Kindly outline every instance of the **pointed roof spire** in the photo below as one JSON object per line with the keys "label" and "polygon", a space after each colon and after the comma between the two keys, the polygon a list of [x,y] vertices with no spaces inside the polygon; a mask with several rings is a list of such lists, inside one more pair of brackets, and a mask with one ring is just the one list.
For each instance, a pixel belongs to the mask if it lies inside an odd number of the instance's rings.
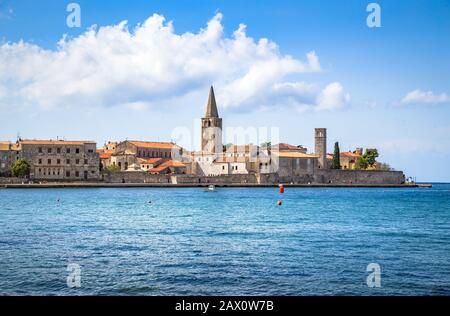
{"label": "pointed roof spire", "polygon": [[215,98],[214,90],[213,86],[211,86],[209,95],[208,100],[206,112],[206,118],[217,118],[219,117]]}

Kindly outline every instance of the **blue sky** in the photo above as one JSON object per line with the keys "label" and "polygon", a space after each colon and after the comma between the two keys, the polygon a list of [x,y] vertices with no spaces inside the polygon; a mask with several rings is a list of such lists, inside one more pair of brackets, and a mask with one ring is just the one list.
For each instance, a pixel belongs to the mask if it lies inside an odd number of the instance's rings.
{"label": "blue sky", "polygon": [[[68,1],[0,0],[0,139],[14,140],[18,132],[23,138],[42,138],[93,139],[101,144],[108,140],[135,139],[169,141],[175,128],[184,127],[191,130],[196,143],[196,119],[202,116],[210,83],[216,86],[219,108],[225,126],[280,127],[280,140],[313,148],[313,127],[328,127],[329,147],[338,140],[343,151],[357,147],[378,147],[381,154],[380,159],[422,181],[450,181],[450,82],[450,0],[386,1],[337,0],[309,1],[196,1],[190,0],[166,1],[76,1],[81,7],[82,28],[69,28],[66,23]],[[366,7],[371,1],[381,5],[382,28],[368,28]],[[94,23],[97,27],[89,37],[86,32]],[[116,26],[123,20],[129,21],[125,28]],[[57,46],[65,33],[64,47]],[[155,13],[167,19],[150,18]],[[134,33],[140,23],[140,35]],[[237,32],[241,23],[247,26]],[[268,44],[259,41],[266,37]],[[170,20],[174,28],[167,28]]]}

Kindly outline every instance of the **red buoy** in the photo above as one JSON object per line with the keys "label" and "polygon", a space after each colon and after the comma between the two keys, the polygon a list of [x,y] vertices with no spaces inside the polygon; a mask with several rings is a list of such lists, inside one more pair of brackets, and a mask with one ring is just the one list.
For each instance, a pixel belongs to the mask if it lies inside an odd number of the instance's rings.
{"label": "red buoy", "polygon": [[280,193],[281,194],[283,194],[285,191],[284,185],[279,185]]}

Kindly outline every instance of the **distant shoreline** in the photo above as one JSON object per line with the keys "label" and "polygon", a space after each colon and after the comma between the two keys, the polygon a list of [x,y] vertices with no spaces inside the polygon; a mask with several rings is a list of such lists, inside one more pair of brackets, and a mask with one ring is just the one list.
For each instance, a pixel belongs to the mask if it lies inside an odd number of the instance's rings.
{"label": "distant shoreline", "polygon": [[[0,184],[0,188],[7,189],[11,189],[18,188],[22,189],[57,188],[207,188],[210,184],[173,184],[127,183],[40,183],[36,184]],[[284,184],[285,187],[296,188],[431,188],[433,184]],[[214,184],[218,188],[271,188],[278,187],[278,184]]]}

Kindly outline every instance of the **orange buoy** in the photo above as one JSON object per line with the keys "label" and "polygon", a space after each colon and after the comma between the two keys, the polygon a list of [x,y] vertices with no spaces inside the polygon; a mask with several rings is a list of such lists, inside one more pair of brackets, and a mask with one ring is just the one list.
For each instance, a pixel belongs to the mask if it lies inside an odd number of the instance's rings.
{"label": "orange buoy", "polygon": [[281,194],[283,194],[285,191],[284,185],[279,185],[280,193]]}

